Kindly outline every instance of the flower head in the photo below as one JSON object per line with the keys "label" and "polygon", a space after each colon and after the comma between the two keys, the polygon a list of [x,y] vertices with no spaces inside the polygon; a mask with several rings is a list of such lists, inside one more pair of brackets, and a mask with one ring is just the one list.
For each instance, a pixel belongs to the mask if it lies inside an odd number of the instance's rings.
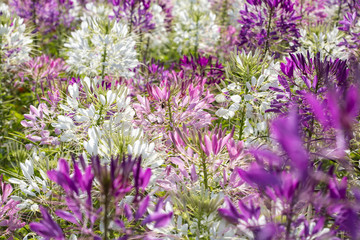
{"label": "flower head", "polygon": [[68,59],[66,61],[70,66],[73,71],[79,74],[84,74],[104,77],[105,75],[114,76],[120,76],[128,78],[134,75],[131,69],[135,68],[138,64],[137,56],[135,48],[135,42],[132,36],[129,35],[127,27],[124,23],[113,20],[97,18],[84,17],[83,21],[79,30],[72,32],[71,36],[65,46],[67,49],[67,55]]}
{"label": "flower head", "polygon": [[26,32],[26,27],[21,18],[17,17],[12,17],[9,8],[6,4],[2,3],[0,5],[0,65],[4,72],[9,70],[13,70],[22,63],[30,59],[29,55],[32,49],[31,46],[32,40],[30,36]]}

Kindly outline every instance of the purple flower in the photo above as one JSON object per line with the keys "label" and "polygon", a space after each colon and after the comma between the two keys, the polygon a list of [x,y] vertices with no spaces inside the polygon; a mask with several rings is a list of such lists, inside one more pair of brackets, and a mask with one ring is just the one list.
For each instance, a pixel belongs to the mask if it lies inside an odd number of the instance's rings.
{"label": "purple flower", "polygon": [[75,192],[73,193],[79,194],[79,186],[77,180],[71,178],[70,175],[69,165],[65,159],[60,159],[58,163],[58,170],[50,170],[48,171],[48,175],[49,179],[57,183],[58,184],[68,193]]}
{"label": "purple flower", "polygon": [[30,229],[46,239],[50,240],[52,238],[59,240],[65,239],[63,232],[59,225],[55,222],[47,211],[44,207],[40,206],[40,208],[43,218],[39,223],[34,222],[30,224]]}
{"label": "purple flower", "polygon": [[290,159],[294,171],[298,172],[301,181],[302,180],[307,177],[307,173],[309,165],[309,156],[307,152],[303,146],[303,142],[300,136],[300,129],[298,128],[298,124],[297,113],[293,110],[287,118],[279,118],[273,121],[272,126],[272,131],[277,140],[280,144],[282,148]]}
{"label": "purple flower", "polygon": [[240,218],[242,217],[236,208],[230,200],[226,197],[225,200],[228,206],[228,208],[219,208],[218,211],[221,216],[230,222],[234,224],[237,224]]}
{"label": "purple flower", "polygon": [[195,58],[192,54],[190,58],[188,56],[184,55],[180,60],[179,66],[184,72],[188,72],[193,75],[196,76],[207,78],[206,84],[218,84],[223,80],[225,79],[224,72],[224,67],[214,56],[204,57],[200,55],[196,57]]}
{"label": "purple flower", "polygon": [[114,0],[112,2],[113,6],[113,10],[116,20],[125,20],[128,24],[130,31],[141,32],[147,32],[155,28],[155,24],[152,21],[152,15],[150,11],[151,0],[121,0],[123,1]]}
{"label": "purple flower", "polygon": [[296,105],[298,106],[301,124],[305,127],[310,128],[312,124],[311,122],[313,118],[309,113],[309,109],[305,104],[305,96],[309,93],[315,94],[318,97],[323,97],[329,89],[338,89],[342,91],[348,87],[349,83],[346,62],[339,59],[334,60],[325,58],[324,60],[321,60],[319,52],[313,59],[308,52],[307,56],[300,54],[290,54],[290,58],[286,58],[287,62],[281,64],[281,69],[282,73],[278,77],[279,82],[283,89],[269,87],[278,95],[271,103],[271,109],[266,110],[281,113],[287,113],[290,109]]}
{"label": "purple flower", "polygon": [[73,8],[73,4],[71,0],[67,0],[59,2],[58,0],[39,0],[35,1],[31,0],[11,0],[10,4],[14,9],[18,16],[24,19],[28,22],[32,22],[35,27],[35,32],[39,31],[45,34],[55,31],[58,26],[61,25],[65,26],[66,28],[70,28],[71,24],[74,20],[69,11],[69,10]]}
{"label": "purple flower", "polygon": [[146,217],[142,223],[142,224],[146,224],[151,222],[155,222],[154,228],[160,228],[165,227],[168,225],[171,220],[173,213],[174,212],[166,213],[162,213],[156,212],[151,214],[147,217]]}
{"label": "purple flower", "polygon": [[0,237],[5,237],[10,235],[15,231],[18,229],[22,228],[25,224],[25,223],[21,221],[19,214],[19,210],[17,206],[19,202],[15,201],[9,197],[11,194],[13,190],[12,186],[9,184],[4,182],[3,177],[1,174],[0,179]]}
{"label": "purple flower", "polygon": [[[238,21],[242,26],[239,35],[239,46],[246,47],[250,50],[254,50],[256,48],[262,48],[264,52],[269,52],[277,56],[281,53],[286,52],[291,52],[295,51],[298,44],[297,40],[300,36],[299,31],[296,24],[300,17],[295,15],[294,4],[289,0],[268,0],[264,1],[252,0],[247,0],[248,4],[245,3],[245,9],[240,11],[241,16]],[[284,50],[283,45],[287,45]]]}
{"label": "purple flower", "polygon": [[352,136],[352,127],[355,122],[360,110],[360,100],[358,96],[359,92],[358,88],[354,86],[350,86],[349,89],[344,92],[337,90],[332,89],[326,94],[326,98],[321,102],[315,95],[309,93],[305,95],[306,102],[309,104],[311,112],[313,112],[315,117],[324,128],[324,130],[332,131],[330,129],[336,129],[336,140],[338,143],[337,145],[340,151],[344,151],[347,147]]}

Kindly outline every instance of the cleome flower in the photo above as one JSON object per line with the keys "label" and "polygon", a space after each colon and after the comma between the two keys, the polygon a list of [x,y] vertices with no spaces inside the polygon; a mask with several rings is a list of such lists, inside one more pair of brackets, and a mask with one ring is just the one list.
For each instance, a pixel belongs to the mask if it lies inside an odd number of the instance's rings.
{"label": "cleome flower", "polygon": [[251,52],[247,54],[244,52],[233,56],[233,60],[237,62],[232,65],[228,66],[228,72],[230,76],[229,83],[226,87],[222,89],[220,94],[215,97],[216,102],[220,103],[220,108],[214,113],[218,116],[224,119],[228,119],[235,124],[237,122],[241,127],[239,133],[239,137],[244,137],[247,143],[257,137],[266,134],[267,130],[267,122],[271,119],[272,115],[266,112],[275,96],[268,89],[272,87],[277,87],[277,80],[274,76],[280,67],[279,65],[272,62],[268,63],[261,59],[259,50],[253,53]]}
{"label": "cleome flower", "polygon": [[25,24],[23,23],[23,19],[15,16],[12,16],[7,5],[1,2],[0,7],[0,68],[2,68],[4,72],[8,70],[13,70],[22,63],[30,59],[29,55],[31,51],[31,46],[32,40],[30,36],[26,33]]}
{"label": "cleome flower", "polygon": [[310,29],[310,31],[303,29],[300,30],[301,37],[299,38],[301,45],[297,52],[306,55],[306,49],[310,50],[312,55],[317,54],[319,51],[320,53],[322,61],[326,56],[330,57],[334,59],[338,58],[342,60],[348,59],[349,55],[346,51],[346,46],[340,46],[344,36],[344,34],[340,32],[337,28],[329,29],[324,29],[320,28],[320,32],[315,34],[316,29]]}
{"label": "cleome flower", "polygon": [[134,48],[136,43],[133,38],[133,37],[128,34],[127,26],[121,22],[111,21],[108,19],[85,17],[85,16],[79,30],[72,32],[71,36],[66,44],[64,45],[67,49],[67,58],[66,62],[70,65],[72,70],[78,74],[84,74],[96,76],[100,74],[103,78],[106,75],[126,77],[127,78],[133,76],[133,73],[129,70],[138,66],[137,54]]}
{"label": "cleome flower", "polygon": [[220,36],[219,27],[215,22],[216,16],[211,10],[211,6],[210,2],[203,0],[192,1],[190,0],[184,1],[176,1],[172,12],[175,20],[174,31],[176,35],[173,41],[178,44],[178,50],[180,53],[190,47],[195,46],[195,52],[198,50],[211,51],[217,42]]}

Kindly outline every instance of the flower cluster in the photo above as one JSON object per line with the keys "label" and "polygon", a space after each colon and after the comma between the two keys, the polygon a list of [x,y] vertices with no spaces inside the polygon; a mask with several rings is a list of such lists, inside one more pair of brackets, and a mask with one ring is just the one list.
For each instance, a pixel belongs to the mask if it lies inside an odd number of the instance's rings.
{"label": "flower cluster", "polygon": [[257,138],[267,134],[267,121],[272,117],[271,113],[265,111],[269,109],[271,102],[276,98],[269,89],[277,86],[277,79],[273,77],[279,67],[272,62],[270,64],[262,60],[259,51],[247,53],[243,52],[233,56],[233,65],[228,66],[228,73],[232,76],[232,80],[214,99],[222,106],[214,113],[218,116],[229,120],[230,124],[238,128],[237,134],[239,139],[246,139],[246,142],[253,142]]}
{"label": "flower cluster", "polygon": [[35,28],[34,31],[39,31],[43,34],[56,31],[56,28],[61,25],[69,29],[74,19],[74,16],[72,16],[70,11],[73,7],[73,2],[68,0],[59,1],[55,0],[46,1],[42,0],[38,1],[27,0],[23,1],[15,0],[11,0],[10,4],[18,16],[19,16],[28,22],[32,22]]}
{"label": "flower cluster", "polygon": [[134,73],[130,70],[136,67],[138,63],[134,39],[129,35],[127,26],[123,22],[112,21],[108,19],[94,18],[86,17],[81,24],[81,28],[72,33],[68,41],[64,46],[68,49],[67,54],[68,58],[66,61],[71,67],[74,72],[78,74],[99,75],[103,77],[107,75],[127,77],[131,77]]}
{"label": "flower cluster", "polygon": [[0,66],[4,72],[10,71],[15,69],[22,63],[30,59],[29,55],[32,49],[31,46],[32,40],[30,36],[31,35],[26,32],[26,28],[22,18],[16,17],[12,18],[9,8],[6,4],[2,3],[0,5]]}
{"label": "flower cluster", "polygon": [[[172,215],[172,212],[166,212],[162,209],[163,201],[161,200],[155,206],[153,205],[154,210],[149,214],[151,203],[150,195],[144,196],[146,188],[149,182],[152,173],[150,169],[143,170],[140,165],[141,158],[132,159],[132,156],[125,157],[125,155],[119,163],[119,158],[112,158],[110,164],[102,165],[98,156],[91,158],[91,164],[86,167],[84,159],[80,157],[79,162],[73,159],[73,173],[70,175],[70,167],[68,163],[65,159],[59,159],[58,169],[48,171],[48,178],[60,186],[65,197],[66,204],[63,209],[54,211],[56,215],[69,223],[68,228],[77,229],[77,235],[83,237],[91,237],[95,239],[101,239],[99,232],[102,232],[107,240],[109,236],[116,236],[126,239],[132,236],[141,236],[147,238],[153,233],[146,231],[146,224],[154,223],[153,228],[159,228],[167,225]],[[43,219],[38,223],[31,223],[30,228],[41,236],[47,238],[52,238],[65,239],[66,235],[63,230],[53,219],[45,208],[41,207]],[[110,206],[116,206],[116,211],[112,212]],[[133,189],[136,195],[131,195]],[[99,194],[101,201],[96,198]],[[135,225],[135,227],[129,228],[130,225]],[[129,203],[133,203],[130,207]]]}
{"label": "flower cluster", "polygon": [[0,184],[1,188],[0,197],[0,227],[1,233],[0,237],[11,237],[11,234],[18,229],[22,228],[25,224],[26,223],[21,221],[19,213],[18,202],[12,199],[11,198],[10,196],[13,191],[13,189],[11,185],[3,181],[3,175],[1,175],[0,178]]}
{"label": "flower cluster", "polygon": [[239,46],[243,46],[252,50],[259,48],[266,52],[279,54],[285,52],[293,52],[296,48],[298,44],[299,30],[296,23],[299,18],[294,9],[294,3],[289,0],[268,0],[264,1],[250,0],[245,5],[245,9],[240,11],[240,17],[239,22],[242,26],[239,35]]}
{"label": "flower cluster", "polygon": [[174,27],[175,34],[174,41],[178,46],[178,51],[181,53],[194,52],[195,54],[198,50],[206,52],[209,52],[213,46],[218,40],[220,36],[219,27],[216,23],[216,15],[211,11],[211,7],[209,2],[205,0],[190,1],[176,1],[173,10],[174,18],[176,19],[176,23]]}
{"label": "flower cluster", "polygon": [[22,83],[26,82],[32,84],[32,90],[35,90],[36,86],[40,85],[43,91],[43,96],[46,90],[52,90],[57,88],[62,89],[62,85],[66,78],[62,80],[61,76],[65,74],[68,67],[63,59],[59,58],[53,59],[46,55],[42,55],[32,59],[24,63],[21,70],[18,74],[20,78]]}
{"label": "flower cluster", "polygon": [[257,239],[261,240],[284,239],[360,239],[360,107],[359,2],[351,0],[188,0],[183,1],[149,0],[8,0],[9,6],[0,3],[0,170],[0,239],[69,239],[124,240],[137,239],[192,240]]}

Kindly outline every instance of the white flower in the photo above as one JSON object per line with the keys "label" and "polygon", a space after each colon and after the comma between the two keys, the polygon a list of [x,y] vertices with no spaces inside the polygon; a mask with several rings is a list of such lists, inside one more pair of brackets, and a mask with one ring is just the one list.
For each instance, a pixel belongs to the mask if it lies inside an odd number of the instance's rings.
{"label": "white flower", "polygon": [[166,14],[163,10],[161,6],[155,3],[153,3],[150,8],[150,12],[152,13],[152,20],[155,24],[155,29],[153,29],[150,33],[146,33],[146,37],[147,36],[151,39],[150,43],[150,47],[152,48],[159,47],[164,44],[168,42],[169,42],[169,35],[166,29],[166,21],[165,23],[166,18]]}
{"label": "white flower", "polygon": [[231,25],[237,28],[238,28],[242,25],[237,21],[240,19],[240,11],[243,10],[246,1],[244,0],[233,0],[229,3],[231,3],[231,5],[228,9],[227,11]]}
{"label": "white flower", "polygon": [[[82,144],[88,151],[91,155],[97,153],[95,146],[95,142],[88,138],[92,132],[91,127],[99,127],[100,130],[111,130],[113,131],[124,126],[130,125],[135,113],[130,104],[129,92],[127,87],[121,85],[115,86],[110,89],[103,88],[98,84],[98,79],[85,77],[81,81],[86,97],[85,101],[79,97],[79,88],[77,84],[70,85],[68,88],[69,95],[67,98],[66,104],[60,104],[60,108],[65,111],[63,115],[58,115],[57,121],[52,123],[52,126],[61,132],[60,140],[64,142],[69,142],[73,140],[79,140],[88,139],[90,140]],[[92,103],[88,105],[89,99]],[[108,113],[112,112],[110,118]]]}
{"label": "white flower", "polygon": [[89,154],[92,155],[98,155],[99,149],[98,151],[99,138],[102,134],[101,135],[101,130],[97,127],[91,127],[88,131],[89,141],[84,141],[84,147]]}
{"label": "white flower", "polygon": [[219,26],[215,24],[216,16],[211,10],[211,4],[206,0],[183,0],[181,1],[175,1],[173,11],[175,22],[174,29],[175,35],[174,42],[177,43],[179,47],[178,50],[180,52],[187,48],[196,48],[207,51],[211,51],[217,42],[220,37]]}
{"label": "white flower", "polygon": [[27,159],[24,163],[20,163],[20,167],[24,176],[23,180],[16,178],[10,178],[8,182],[18,185],[20,189],[25,195],[34,196],[41,193],[47,194],[51,191],[48,190],[47,183],[47,177],[45,173],[45,172],[40,169],[38,170],[41,176],[42,177],[35,176],[34,173],[34,165],[33,160],[34,162],[34,155],[37,159],[38,157],[37,155],[34,151],[33,158]]}
{"label": "white flower", "polygon": [[216,102],[221,103],[226,102],[227,99],[226,98],[224,94],[218,94],[215,98]]}
{"label": "white flower", "polygon": [[96,4],[92,3],[94,2],[90,2],[85,5],[86,11],[83,12],[82,20],[83,19],[87,17],[100,17],[104,18],[109,16],[109,15],[113,14],[112,8],[108,6],[110,5]]}
{"label": "white flower", "polygon": [[216,111],[215,113],[216,115],[225,119],[231,119],[233,116],[234,118],[235,112],[229,109],[225,109],[221,107],[221,108]]}
{"label": "white flower", "polygon": [[67,49],[67,62],[71,67],[73,71],[79,74],[95,75],[103,75],[120,76],[128,78],[133,76],[132,69],[138,66],[137,54],[135,48],[135,40],[128,34],[127,25],[121,22],[111,21],[107,19],[103,20],[99,18],[84,17],[79,30],[72,32],[71,36],[65,46]]}
{"label": "white flower", "polygon": [[29,60],[30,56],[32,39],[25,31],[26,26],[23,22],[23,19],[20,18],[11,14],[7,5],[1,2],[0,7],[0,64],[0,68],[5,72],[9,70],[12,70],[24,62]]}
{"label": "white flower", "polygon": [[[305,29],[301,29],[300,34],[301,32],[301,37],[299,39],[302,45],[297,52],[302,54],[306,56],[309,49],[312,56],[319,52],[322,59],[323,59],[327,56],[333,59],[340,58],[338,59],[346,60],[349,56],[348,52],[345,46],[338,46],[343,40],[344,34],[340,32],[336,26],[329,31],[325,32],[313,33],[308,33]],[[347,39],[350,40],[352,39]]]}
{"label": "white flower", "polygon": [[236,103],[240,103],[241,99],[242,98],[238,95],[233,95],[230,97],[233,102]]}

